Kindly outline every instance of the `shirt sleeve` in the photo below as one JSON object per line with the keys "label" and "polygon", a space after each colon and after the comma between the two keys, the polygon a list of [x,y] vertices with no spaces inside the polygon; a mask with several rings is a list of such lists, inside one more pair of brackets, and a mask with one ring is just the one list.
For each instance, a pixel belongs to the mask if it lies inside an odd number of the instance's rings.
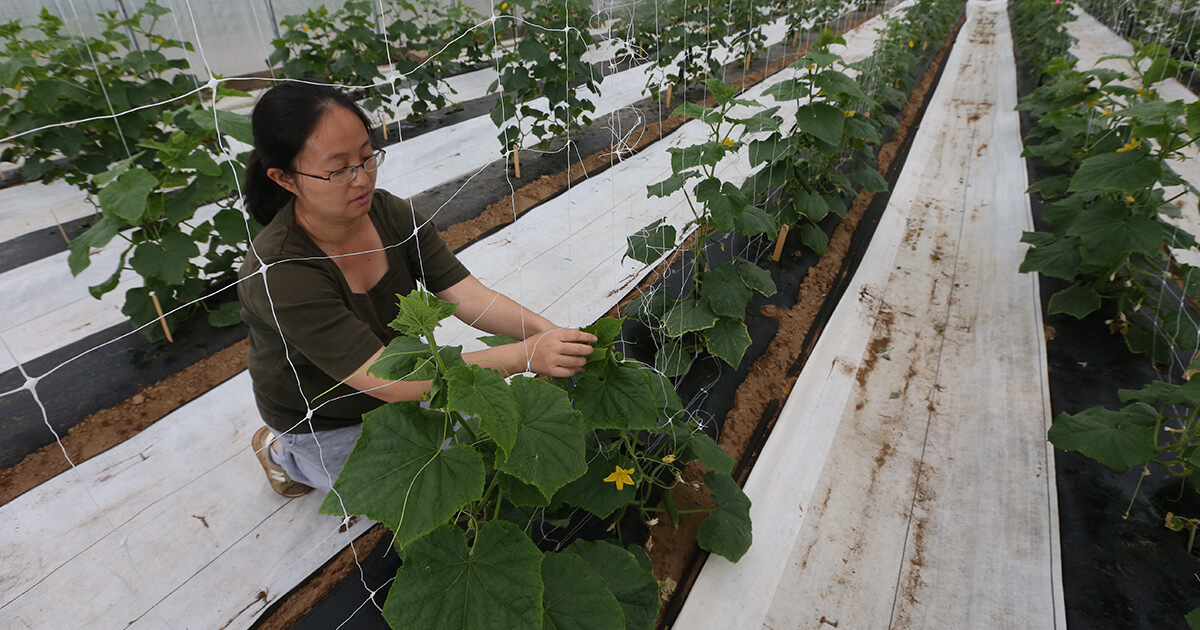
{"label": "shirt sleeve", "polygon": [[412,207],[408,202],[385,191],[380,191],[383,196],[383,204],[388,220],[394,227],[397,233],[405,238],[411,237],[415,225],[417,237],[405,248],[405,256],[412,278],[419,278],[428,290],[435,293],[449,288],[470,275],[469,270],[460,262],[441,237],[434,223]]}

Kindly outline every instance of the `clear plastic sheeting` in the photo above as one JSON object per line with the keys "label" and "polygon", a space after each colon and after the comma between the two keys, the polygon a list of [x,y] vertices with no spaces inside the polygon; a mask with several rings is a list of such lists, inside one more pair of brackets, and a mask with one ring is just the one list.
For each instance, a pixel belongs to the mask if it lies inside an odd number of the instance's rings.
{"label": "clear plastic sheeting", "polygon": [[1053,453],[1045,437],[1051,418],[1037,277],[1017,272],[1026,247],[1019,242],[1022,231],[1032,229],[1016,104],[1015,62],[1004,1],[970,0],[964,24],[870,248],[798,380],[744,488],[753,502],[754,544],[738,564],[710,556],[677,621],[678,628],[1065,628]]}

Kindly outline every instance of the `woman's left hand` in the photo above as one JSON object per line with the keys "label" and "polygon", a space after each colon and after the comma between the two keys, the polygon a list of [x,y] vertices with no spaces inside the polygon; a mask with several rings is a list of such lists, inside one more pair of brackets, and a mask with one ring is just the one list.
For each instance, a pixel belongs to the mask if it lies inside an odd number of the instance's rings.
{"label": "woman's left hand", "polygon": [[596,336],[576,329],[564,328],[557,328],[530,337],[513,345],[524,346],[526,369],[541,375],[555,377],[569,377],[579,373],[583,369],[588,357],[595,349],[588,344],[598,341]]}

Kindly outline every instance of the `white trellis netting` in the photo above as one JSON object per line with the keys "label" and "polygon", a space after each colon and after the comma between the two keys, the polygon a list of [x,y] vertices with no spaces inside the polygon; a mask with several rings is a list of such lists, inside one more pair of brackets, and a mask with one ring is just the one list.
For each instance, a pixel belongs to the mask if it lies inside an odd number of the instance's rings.
{"label": "white trellis netting", "polygon": [[[89,461],[2,508],[18,522],[19,551],[0,579],[6,586],[0,614],[6,628],[46,623],[49,605],[94,577],[106,585],[78,596],[77,625],[93,627],[110,623],[175,627],[204,613],[245,624],[367,525],[316,515],[312,498],[284,502],[271,495],[245,445],[257,419],[244,373],[100,458]],[[663,150],[628,156],[604,177],[569,186],[566,194],[518,222],[518,247],[502,246],[504,239],[487,240],[459,254],[485,281],[566,326],[587,324],[615,304],[614,290],[631,287],[650,269],[621,260],[627,235],[660,214],[680,211],[680,200],[646,200],[643,186],[671,172]],[[21,294],[20,304],[33,303],[30,315],[0,331],[8,367],[23,374],[24,386],[0,395],[39,397],[39,382],[81,356],[105,353],[105,346],[95,347],[39,375],[25,369],[29,360],[74,340],[62,330],[63,307],[73,308],[68,319],[92,323],[116,322],[113,306],[93,310],[81,290],[87,284],[52,275],[54,266],[65,272],[65,260],[38,261],[40,290]],[[494,126],[484,118],[410,140],[400,138],[379,185],[407,197],[434,182],[479,172],[488,162],[469,143],[480,136],[493,145]],[[643,64],[606,77],[598,97],[597,117],[619,111],[640,97],[649,69]],[[193,42],[203,66],[208,67],[205,25],[186,0],[170,5],[180,37]],[[225,80],[206,72],[200,84],[179,99],[214,93]],[[32,283],[19,277],[30,269],[20,267],[0,276],[0,285],[18,292]],[[681,146],[703,138],[703,127],[686,128],[666,143]],[[786,32],[780,20],[762,24],[769,42],[780,41]],[[204,600],[219,585],[230,587],[230,600],[215,605]],[[267,560],[265,576],[239,565],[241,557]],[[744,158],[727,166],[730,180],[750,174]],[[620,147],[633,132],[611,125],[615,145]],[[871,29],[862,27],[859,54],[870,52]],[[74,28],[83,29],[79,8],[67,2]],[[707,41],[713,53],[735,59],[727,46]],[[442,167],[428,177],[415,169],[420,163]],[[114,121],[141,107],[120,110],[108,104]],[[574,160],[569,143],[560,152],[568,169]],[[597,13],[603,18],[628,7],[614,6]],[[304,550],[296,560],[281,560],[290,550]],[[229,157],[242,148],[224,144],[222,150]],[[474,26],[495,29],[495,17]],[[404,77],[389,67],[391,85]],[[63,120],[61,126],[87,124],[81,120]],[[48,514],[56,515],[56,525],[41,522]],[[436,217],[437,208],[417,208]],[[234,587],[234,575],[249,583]],[[39,558],[32,565],[17,558]],[[466,153],[472,160],[453,162]]]}

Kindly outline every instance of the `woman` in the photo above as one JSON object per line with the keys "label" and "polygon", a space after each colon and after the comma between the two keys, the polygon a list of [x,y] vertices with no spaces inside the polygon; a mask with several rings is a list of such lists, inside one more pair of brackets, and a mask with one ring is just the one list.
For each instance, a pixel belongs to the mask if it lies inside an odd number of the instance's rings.
{"label": "woman", "polygon": [[368,117],[348,96],[328,86],[287,81],[264,93],[251,114],[255,147],[246,170],[245,199],[250,212],[263,226],[240,272],[239,296],[249,331],[249,367],[257,405],[266,425],[255,434],[252,444],[274,490],[285,496],[300,496],[314,487],[329,489],[361,433],[361,415],[387,402],[423,399],[430,382],[385,381],[366,372],[396,333],[386,326],[397,315],[396,294],[407,295],[420,282],[441,299],[458,304],[456,317],[484,331],[509,336],[521,342],[464,354],[463,359],[511,374],[529,371],[556,377],[572,376],[582,369],[596,337],[575,329],[563,329],[481,284],[451,253],[431,223],[402,200],[375,187],[376,170],[386,154],[372,144]]}

